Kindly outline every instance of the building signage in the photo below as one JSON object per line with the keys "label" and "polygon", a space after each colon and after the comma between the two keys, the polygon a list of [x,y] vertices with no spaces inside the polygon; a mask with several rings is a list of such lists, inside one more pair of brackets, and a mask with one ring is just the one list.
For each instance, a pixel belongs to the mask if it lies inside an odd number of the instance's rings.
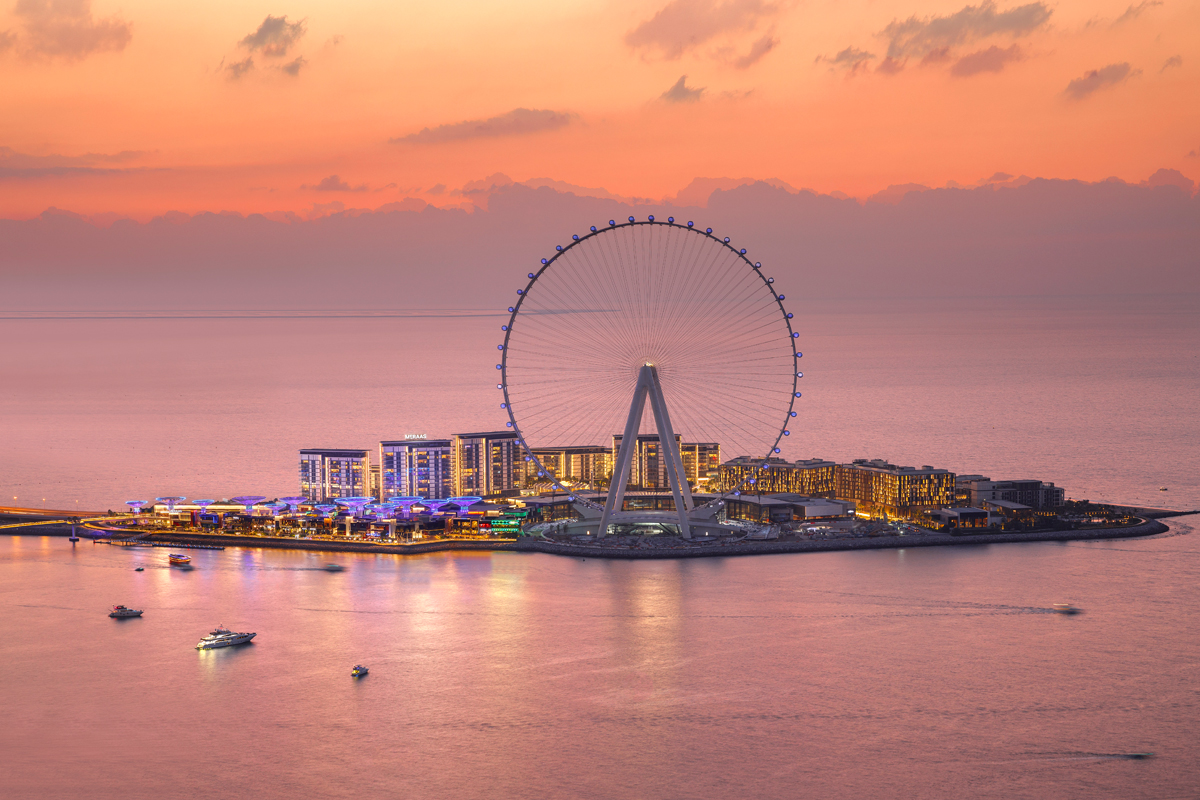
{"label": "building signage", "polygon": [[408,433],[404,435],[406,440],[427,440],[427,434],[423,433]]}

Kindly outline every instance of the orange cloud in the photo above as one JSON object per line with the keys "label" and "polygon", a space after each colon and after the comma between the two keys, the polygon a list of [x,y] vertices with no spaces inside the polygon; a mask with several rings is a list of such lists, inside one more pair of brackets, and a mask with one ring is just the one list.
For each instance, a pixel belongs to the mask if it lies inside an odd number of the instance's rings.
{"label": "orange cloud", "polygon": [[93,18],[90,0],[18,0],[13,12],[22,28],[18,35],[10,31],[0,32],[0,51],[17,46],[27,57],[40,58],[60,57],[67,60],[80,60],[94,53],[124,50],[133,37],[131,24],[115,16],[103,19]]}
{"label": "orange cloud", "polygon": [[682,75],[675,84],[660,96],[665,101],[674,103],[687,102],[694,102],[700,99],[705,90],[705,87],[688,87],[686,84],[687,75]]}
{"label": "orange cloud", "polygon": [[1006,65],[1024,59],[1024,53],[1018,45],[1014,44],[1007,48],[1001,48],[994,45],[986,49],[962,56],[951,68],[951,75],[958,77],[966,77],[986,72],[996,73],[1002,71]]}
{"label": "orange cloud", "polygon": [[306,34],[306,19],[289,23],[286,15],[279,17],[268,15],[256,30],[242,39],[238,44],[252,52],[261,52],[264,56],[272,58],[281,58],[287,55],[289,50]]}
{"label": "orange cloud", "polygon": [[[686,52],[724,35],[742,33],[753,30],[761,20],[777,14],[780,10],[778,5],[757,0],[673,0],[625,36],[625,43],[636,50],[656,54],[668,60],[676,60]],[[766,43],[769,39],[763,38],[754,45],[762,51],[746,65],[759,59],[775,45]]]}
{"label": "orange cloud", "polygon": [[897,59],[909,56],[924,56],[935,49],[952,47],[995,35],[1025,36],[1046,25],[1053,11],[1042,2],[1035,2],[998,12],[995,3],[988,0],[977,6],[966,6],[959,11],[949,15],[920,18],[914,15],[903,21],[895,20],[888,24],[882,33],[889,41],[887,56]]}
{"label": "orange cloud", "polygon": [[514,136],[558,129],[566,126],[575,118],[573,114],[542,109],[518,108],[504,114],[486,119],[445,124],[432,128],[425,128],[418,132],[388,140],[393,143],[433,144],[476,139]]}
{"label": "orange cloud", "polygon": [[1111,64],[1099,69],[1089,71],[1082,76],[1071,81],[1064,92],[1074,100],[1081,100],[1101,89],[1121,83],[1141,73],[1141,70],[1133,70],[1128,62]]}

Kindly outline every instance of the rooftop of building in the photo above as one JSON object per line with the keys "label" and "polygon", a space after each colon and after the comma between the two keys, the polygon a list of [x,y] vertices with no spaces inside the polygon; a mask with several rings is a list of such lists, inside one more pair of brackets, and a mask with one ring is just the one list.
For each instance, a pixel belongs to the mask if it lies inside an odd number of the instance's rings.
{"label": "rooftop of building", "polygon": [[814,497],[793,493],[748,494],[744,493],[736,497],[727,497],[725,502],[744,502],[762,506],[777,505],[826,505],[830,504],[839,505],[853,505],[852,501],[846,501]]}
{"label": "rooftop of building", "polygon": [[765,459],[760,457],[758,458],[742,455],[723,462],[723,466],[746,467],[756,467],[766,463],[772,466],[790,466],[792,463],[783,458],[771,457]]}
{"label": "rooftop of building", "polygon": [[300,450],[300,455],[318,455],[335,456],[363,458],[367,456],[368,450],[352,449],[328,448],[309,448]]}
{"label": "rooftop of building", "polygon": [[451,443],[451,439],[408,439],[404,440],[389,440],[381,441],[380,445],[384,447],[406,446],[411,447],[449,447]]}
{"label": "rooftop of building", "polygon": [[480,432],[458,433],[451,435],[456,439],[479,439],[483,438],[490,439],[517,439],[517,434],[513,431],[490,431],[488,432]]}
{"label": "rooftop of building", "polygon": [[1010,501],[998,500],[984,500],[983,502],[987,505],[1001,509],[1013,511],[1032,510],[1030,506]]}

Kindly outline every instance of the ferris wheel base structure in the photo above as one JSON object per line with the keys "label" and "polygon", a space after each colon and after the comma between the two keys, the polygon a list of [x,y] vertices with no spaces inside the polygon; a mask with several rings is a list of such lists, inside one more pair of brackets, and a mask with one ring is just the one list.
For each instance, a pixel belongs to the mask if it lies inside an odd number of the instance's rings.
{"label": "ferris wheel base structure", "polygon": [[699,536],[725,536],[745,533],[745,527],[727,524],[716,518],[717,508],[695,509],[686,516],[686,529],[681,523],[677,512],[648,510],[614,512],[604,524],[594,510],[583,506],[577,506],[583,519],[562,522],[563,532],[569,535],[593,535],[599,538],[612,535],[648,533],[650,528],[657,526],[664,533],[675,533],[686,539],[693,539]]}
{"label": "ferris wheel base structure", "polygon": [[[634,528],[652,524],[676,529],[682,538],[691,540],[694,529],[702,534],[730,532],[730,528],[716,520],[716,507],[695,507],[690,488],[685,478],[680,450],[676,444],[669,413],[656,368],[653,363],[644,363],[640,369],[613,474],[614,478],[603,509],[598,515],[583,506],[584,520],[567,526],[574,533],[595,533],[599,538],[608,535],[613,527],[630,526]],[[624,511],[623,505],[638,432],[647,401],[650,405],[666,461],[666,471],[675,506],[675,512],[650,510]]]}

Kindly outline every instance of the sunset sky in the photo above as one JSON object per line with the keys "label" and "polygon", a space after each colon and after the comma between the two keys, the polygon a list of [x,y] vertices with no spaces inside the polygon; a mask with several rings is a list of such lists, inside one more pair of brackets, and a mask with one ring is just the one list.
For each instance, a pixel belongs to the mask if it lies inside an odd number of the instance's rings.
{"label": "sunset sky", "polygon": [[0,19],[0,217],[29,218],[52,206],[92,215],[109,212],[143,218],[170,210],[305,211],[330,203],[371,209],[412,196],[442,206],[469,203],[463,189],[500,172],[519,182],[545,178],[634,198],[671,198],[696,177],[778,179],[793,187],[865,197],[893,184],[972,185],[996,173],[1094,181],[1113,176],[1135,183],[1166,167],[1200,179],[1200,3],[1194,1],[979,3],[880,0],[876,2],[713,0],[550,2],[335,3],[276,0],[272,4],[61,0],[7,0]]}

